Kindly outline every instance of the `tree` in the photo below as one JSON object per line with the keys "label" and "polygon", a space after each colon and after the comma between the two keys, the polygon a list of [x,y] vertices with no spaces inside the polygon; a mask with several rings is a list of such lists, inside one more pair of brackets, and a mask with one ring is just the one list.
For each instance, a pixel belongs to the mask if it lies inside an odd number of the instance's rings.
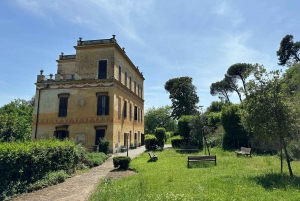
{"label": "tree", "polygon": [[0,141],[25,141],[30,140],[32,130],[31,130],[33,118],[33,108],[34,107],[30,106],[29,102],[21,99],[17,99],[11,102],[12,103],[7,104],[0,108]]}
{"label": "tree", "polygon": [[231,93],[233,91],[229,84],[229,83],[224,80],[220,81],[219,81],[211,84],[210,89],[210,94],[213,96],[218,95],[218,96],[221,100],[225,98],[225,102],[230,102],[229,97],[229,93]]}
{"label": "tree", "polygon": [[247,84],[249,91],[248,95],[242,104],[242,122],[245,128],[255,136],[271,141],[279,140],[283,147],[285,154],[290,176],[294,176],[292,170],[290,163],[290,158],[287,151],[286,143],[289,138],[295,120],[294,116],[298,116],[292,109],[291,104],[287,101],[287,97],[282,88],[282,84],[281,71],[272,71],[268,73],[263,66],[260,66],[254,74],[254,79],[250,80]]}
{"label": "tree", "polygon": [[167,132],[172,131],[174,132],[176,129],[177,124],[175,120],[171,118],[171,115],[172,111],[171,106],[164,106],[157,108],[153,107],[149,109],[145,112],[144,122],[145,128],[145,132],[148,133],[154,133],[154,132],[157,127],[161,127],[165,128]]}
{"label": "tree", "polygon": [[278,64],[283,66],[286,65],[290,66],[294,64],[295,62],[299,62],[300,60],[299,56],[300,52],[300,42],[298,41],[294,43],[293,40],[293,35],[286,35],[281,41],[279,50],[276,52],[278,57],[279,62]]}
{"label": "tree", "polygon": [[227,104],[223,101],[214,101],[212,102],[211,102],[210,106],[207,108],[205,113],[217,112],[221,112],[222,107]]}
{"label": "tree", "polygon": [[247,92],[245,84],[246,82],[246,78],[253,72],[254,68],[255,67],[251,64],[243,63],[237,63],[230,66],[227,71],[227,75],[233,79],[240,79],[242,81],[243,87],[243,89],[246,96],[247,94]]}
{"label": "tree", "polygon": [[170,98],[172,102],[172,106],[171,106],[173,110],[171,114],[172,118],[178,119],[183,115],[191,115],[196,114],[198,108],[196,105],[199,101],[199,97],[198,97],[196,92],[196,88],[192,83],[192,78],[190,77],[181,77],[177,78],[174,78],[167,81],[164,86],[166,91],[170,93],[169,98]]}
{"label": "tree", "polygon": [[240,101],[241,103],[242,101],[241,94],[240,92],[242,91],[241,88],[240,89],[237,82],[237,78],[235,77],[230,76],[226,74],[225,75],[224,81],[228,83],[230,88],[238,94]]}

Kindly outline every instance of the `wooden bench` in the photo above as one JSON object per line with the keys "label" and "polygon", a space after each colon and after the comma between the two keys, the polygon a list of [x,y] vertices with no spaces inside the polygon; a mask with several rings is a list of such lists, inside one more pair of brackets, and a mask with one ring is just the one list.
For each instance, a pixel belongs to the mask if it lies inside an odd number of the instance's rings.
{"label": "wooden bench", "polygon": [[189,169],[189,163],[192,162],[199,162],[214,161],[216,166],[216,155],[211,155],[213,156],[188,156],[188,161],[187,159],[188,164],[187,165]]}
{"label": "wooden bench", "polygon": [[148,153],[150,157],[151,162],[152,161],[156,161],[158,159],[158,155],[156,155],[151,151],[149,152]]}
{"label": "wooden bench", "polygon": [[181,146],[179,150],[180,151],[199,151],[199,150],[198,146]]}
{"label": "wooden bench", "polygon": [[246,155],[251,157],[251,148],[241,147],[241,150],[240,151],[236,151],[234,152],[238,155],[236,156],[242,155]]}

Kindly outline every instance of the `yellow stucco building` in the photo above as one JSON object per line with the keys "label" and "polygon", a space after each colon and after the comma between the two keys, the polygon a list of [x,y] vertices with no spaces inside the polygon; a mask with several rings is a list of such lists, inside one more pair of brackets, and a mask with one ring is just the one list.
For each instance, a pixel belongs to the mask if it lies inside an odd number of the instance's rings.
{"label": "yellow stucco building", "polygon": [[32,139],[47,139],[54,137],[61,139],[67,138],[81,144],[91,151],[99,142],[99,138],[104,137],[110,140],[111,144],[110,150],[113,152],[120,151],[122,146],[127,146],[127,142],[134,144],[134,143],[143,144],[144,124],[144,76],[128,57],[124,49],[119,46],[114,35],[111,39],[91,40],[84,41],[80,37],[75,47],[76,54],[72,55],[64,55],[62,52],[57,61],[57,73],[54,75],[45,76],[42,71],[37,77],[33,128]]}

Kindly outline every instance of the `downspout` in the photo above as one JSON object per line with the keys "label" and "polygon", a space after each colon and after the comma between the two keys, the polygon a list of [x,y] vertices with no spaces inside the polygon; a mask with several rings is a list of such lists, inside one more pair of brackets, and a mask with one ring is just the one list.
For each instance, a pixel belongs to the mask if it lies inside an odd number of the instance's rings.
{"label": "downspout", "polygon": [[40,100],[40,95],[42,87],[41,89],[40,87],[38,97],[37,113],[36,121],[35,132],[35,139],[37,139],[37,132],[38,126],[39,114]]}

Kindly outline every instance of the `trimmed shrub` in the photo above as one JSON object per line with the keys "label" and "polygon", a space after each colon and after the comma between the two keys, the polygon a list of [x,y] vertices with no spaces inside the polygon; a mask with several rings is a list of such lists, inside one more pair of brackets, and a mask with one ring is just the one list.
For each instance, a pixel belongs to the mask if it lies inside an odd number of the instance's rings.
{"label": "trimmed shrub", "polygon": [[190,135],[190,130],[191,130],[189,126],[190,121],[195,117],[191,115],[183,115],[185,116],[181,116],[178,121],[178,131],[182,137],[186,140],[188,140]]}
{"label": "trimmed shrub", "polygon": [[175,138],[171,140],[172,147],[177,148],[181,147],[179,146],[184,146],[185,144],[185,140],[180,138]]}
{"label": "trimmed shrub", "polygon": [[155,131],[155,136],[157,140],[159,146],[162,148],[164,147],[164,143],[166,138],[166,132],[165,128],[156,128]]}
{"label": "trimmed shrub", "polygon": [[49,186],[64,182],[68,177],[68,175],[65,171],[61,170],[56,172],[51,172],[45,175],[42,179],[37,181],[37,182],[30,184],[27,188],[27,192],[30,192],[36,190],[42,189]]}
{"label": "trimmed shrub", "polygon": [[0,171],[1,175],[0,180],[0,200],[17,194],[25,192],[28,185],[37,181],[43,178],[50,172],[54,172],[62,170],[69,174],[74,172],[76,167],[83,159],[84,149],[77,149],[78,147],[72,142],[66,140],[62,141],[53,139],[54,140],[44,140],[20,143],[16,142],[4,143],[0,143]]}
{"label": "trimmed shrub", "polygon": [[241,119],[238,113],[238,105],[235,105],[231,104],[233,105],[224,106],[222,107],[221,122],[225,131],[225,134],[223,140],[223,149],[234,149],[242,147],[246,147],[248,146],[249,136],[248,138],[248,133],[243,127],[241,124]]}
{"label": "trimmed shrub", "polygon": [[129,167],[130,161],[131,163],[131,158],[126,156],[117,156],[113,158],[113,163],[115,168],[118,168],[123,170],[127,170]]}
{"label": "trimmed shrub", "polygon": [[155,149],[155,147],[158,143],[157,138],[152,134],[146,134],[145,137],[145,146],[147,150]]}

